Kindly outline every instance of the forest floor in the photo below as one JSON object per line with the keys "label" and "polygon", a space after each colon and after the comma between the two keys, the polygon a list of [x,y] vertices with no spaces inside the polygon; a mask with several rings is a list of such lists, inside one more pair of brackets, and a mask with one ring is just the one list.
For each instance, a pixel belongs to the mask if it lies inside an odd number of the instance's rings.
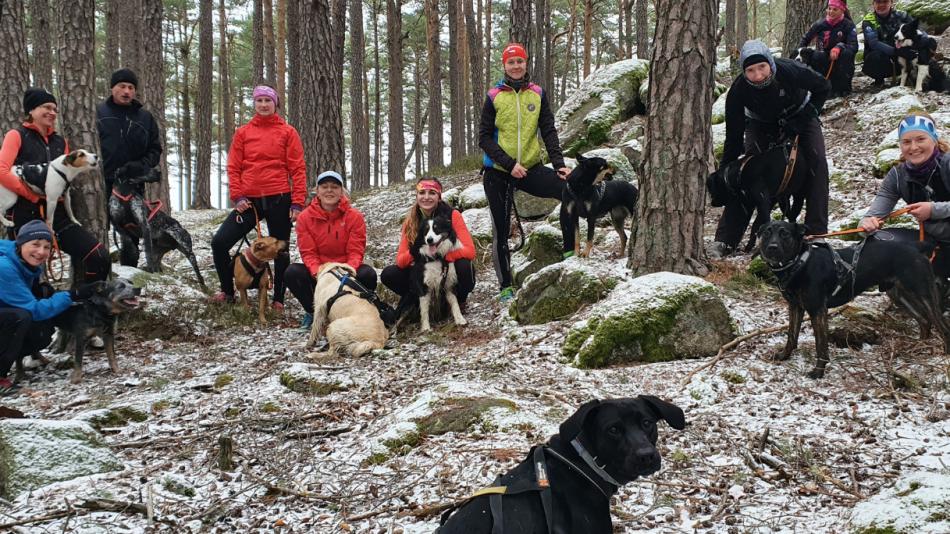
{"label": "forest floor", "polygon": [[[679,433],[661,424],[659,445],[664,467],[652,476],[623,486],[612,502],[614,524],[622,532],[850,532],[860,502],[896,518],[910,513],[871,498],[917,473],[947,475],[943,456],[950,453],[950,362],[935,339],[918,341],[913,323],[890,309],[878,327],[883,341],[856,349],[834,348],[827,378],[817,381],[804,377],[814,360],[812,330],[806,325],[800,350],[780,365],[767,359],[784,344],[784,333],[757,336],[721,357],[584,371],[566,364],[559,352],[566,330],[585,314],[539,326],[518,326],[499,303],[490,261],[480,260],[479,282],[468,306],[468,326],[460,329],[445,323],[426,336],[413,327],[403,330],[388,349],[352,361],[309,355],[297,324],[301,309],[290,296],[284,317],[272,316],[269,328],[258,328],[254,314],[240,308],[206,304],[184,259],[172,252],[166,259],[173,271],[148,281],[145,310],[124,324],[117,346],[121,374],[111,375],[102,353],[87,354],[83,383],[70,385],[64,355],[52,355],[56,363],[33,371],[20,395],[0,401],[32,418],[87,419],[107,408],[131,407],[146,419],[103,426],[104,439],[125,464],[125,470],[56,483],[0,504],[0,524],[71,510],[67,516],[11,528],[16,532],[357,532],[390,533],[431,532],[439,524],[435,506],[466,496],[523,459],[530,446],[547,440],[563,419],[588,399],[654,394],[672,401],[684,409],[689,426]],[[844,219],[869,203],[880,181],[871,175],[876,144],[895,126],[888,121],[856,122],[871,95],[858,79],[858,91],[846,100],[831,101],[824,116],[828,155],[841,175],[832,182],[832,219]],[[708,279],[719,286],[741,334],[786,323],[786,307],[779,292],[745,273],[749,255],[715,263]],[[370,224],[367,260],[381,266],[395,257],[399,217],[413,200],[409,186],[397,186],[355,200]],[[472,419],[463,431],[391,439],[438,398],[445,404],[466,396],[509,401]],[[212,272],[209,241],[224,211],[175,213],[192,233],[204,272]],[[150,505],[153,521],[134,511],[87,511],[73,506],[92,497]],[[218,469],[219,438],[233,440],[233,469]],[[288,377],[302,370],[320,387],[288,389]],[[609,258],[606,246],[593,257],[625,277],[624,260]],[[921,97],[929,109],[948,109],[949,96],[928,94]],[[858,299],[867,307],[887,308],[887,298],[873,293]],[[477,182],[473,174],[447,178],[451,186]],[[707,213],[706,232],[711,237],[719,210]],[[950,499],[932,512],[950,518]]]}

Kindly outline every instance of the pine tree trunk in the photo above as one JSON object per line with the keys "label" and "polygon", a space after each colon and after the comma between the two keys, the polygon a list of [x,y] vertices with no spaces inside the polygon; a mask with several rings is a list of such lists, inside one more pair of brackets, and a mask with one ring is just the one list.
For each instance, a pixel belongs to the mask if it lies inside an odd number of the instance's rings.
{"label": "pine tree trunk", "polygon": [[156,121],[159,131],[159,141],[163,149],[160,165],[162,179],[157,183],[147,184],[147,197],[160,200],[163,204],[163,210],[171,212],[170,189],[168,179],[167,157],[168,153],[167,146],[165,111],[165,79],[163,49],[163,2],[159,0],[141,0],[142,10],[141,15],[143,32],[142,37],[143,47],[142,56],[143,60],[139,86],[137,92],[140,99],[151,113]]}
{"label": "pine tree trunk", "polygon": [[403,163],[405,159],[405,144],[403,98],[403,55],[402,0],[386,0],[387,8],[387,45],[389,61],[388,81],[389,85],[388,100],[389,113],[388,136],[388,164],[387,175],[389,184],[400,183],[405,180]]}
{"label": "pine tree trunk", "polygon": [[469,66],[471,99],[472,107],[465,112],[475,119],[474,130],[469,138],[469,151],[474,154],[478,152],[477,127],[477,119],[480,115],[481,107],[485,97],[485,89],[482,83],[482,50],[483,46],[481,41],[480,28],[471,1],[463,1],[466,30],[468,38]]}
{"label": "pine tree trunk", "polygon": [[583,78],[586,78],[590,73],[591,61],[592,39],[594,0],[584,0],[584,22],[583,29],[584,33],[583,48]]}
{"label": "pine tree trunk", "polygon": [[219,52],[218,59],[221,90],[221,102],[222,116],[220,122],[224,123],[222,135],[223,139],[222,148],[226,154],[229,150],[231,141],[235,130],[234,113],[231,91],[230,60],[229,53],[229,41],[227,29],[227,16],[225,8],[225,0],[219,0],[218,10],[219,18]]}
{"label": "pine tree trunk", "polygon": [[0,89],[5,96],[0,104],[0,118],[4,126],[3,131],[18,126],[23,115],[22,96],[30,84],[29,63],[25,32],[26,24],[23,0],[3,0],[0,4],[0,40],[4,47],[4,53],[0,55]]}
{"label": "pine tree trunk", "polygon": [[414,59],[413,63],[415,87],[414,94],[413,132],[414,136],[413,144],[415,148],[414,152],[415,164],[415,177],[420,178],[423,174],[423,145],[422,96],[422,68],[421,64],[422,58],[422,52],[419,48],[414,51]]}
{"label": "pine tree trunk", "polygon": [[[277,27],[276,42],[276,84],[275,88],[282,103],[285,103],[286,90],[285,83],[286,78],[287,52],[287,0],[277,0],[277,18],[276,23]],[[361,4],[363,0],[353,0]]]}
{"label": "pine tree trunk", "polygon": [[460,55],[459,28],[459,17],[458,0],[447,0],[447,11],[449,34],[449,47],[448,51],[449,61],[449,88],[450,118],[451,122],[450,129],[450,163],[464,158],[465,148],[464,101],[462,75],[462,59]]}
{"label": "pine tree trunk", "polygon": [[212,126],[212,112],[213,108],[212,95],[213,73],[212,67],[213,55],[213,47],[212,0],[199,0],[199,50],[198,97],[196,103],[195,121],[197,146],[197,159],[195,189],[195,196],[192,203],[192,209],[208,209],[212,208],[210,190],[210,185]]}
{"label": "pine tree trunk", "polygon": [[351,174],[352,191],[369,190],[370,183],[369,136],[367,118],[364,112],[365,47],[363,27],[363,12],[361,0],[352,0],[349,7],[351,48],[350,75],[350,85],[349,89],[350,103]]}
{"label": "pine tree trunk", "polygon": [[429,95],[428,114],[429,118],[428,139],[428,166],[430,170],[444,165],[443,151],[444,147],[442,127],[443,120],[441,80],[441,52],[439,38],[440,34],[439,15],[439,0],[425,0],[428,67],[428,86]]}
{"label": "pine tree trunk", "polygon": [[373,10],[373,32],[374,44],[373,48],[374,52],[374,119],[373,123],[374,127],[373,144],[374,149],[373,164],[374,185],[378,186],[382,186],[381,169],[381,92],[378,21],[380,8],[379,0],[373,0],[372,8]]}
{"label": "pine tree trunk", "polygon": [[638,58],[646,59],[650,58],[648,28],[648,0],[635,0],[636,36],[636,53]]}
{"label": "pine tree trunk", "polygon": [[301,124],[299,108],[300,45],[299,24],[299,15],[300,5],[298,0],[281,0],[287,3],[287,42],[288,52],[287,56],[288,72],[288,79],[287,102],[284,112],[290,123],[296,126]]}
{"label": "pine tree trunk", "polygon": [[120,39],[122,31],[122,17],[119,11],[119,0],[106,0],[104,7],[104,18],[105,26],[104,30],[106,39],[105,50],[109,52],[103,54],[104,60],[104,70],[103,74],[106,78],[105,88],[108,88],[108,82],[112,72],[119,68]]}
{"label": "pine tree trunk", "polygon": [[[329,104],[335,107],[335,113],[329,117],[333,120],[329,130],[336,133],[339,150],[339,157],[334,157],[334,161],[338,161],[340,175],[346,175],[345,141],[342,108],[343,108],[343,85],[346,31],[347,0],[330,0],[330,34],[332,38],[332,49],[331,53],[333,69],[332,77],[333,87],[332,99]],[[333,145],[328,145],[331,149]]]}
{"label": "pine tree trunk", "polygon": [[783,42],[784,57],[791,57],[798,46],[799,41],[808,30],[813,22],[818,19],[826,3],[826,0],[786,0],[786,9],[785,28]]}
{"label": "pine tree trunk", "polygon": [[[546,91],[554,89],[554,59],[553,26],[551,18],[551,0],[545,0],[543,9],[539,8],[540,31],[543,37],[541,40],[543,44],[541,53],[544,59],[540,66],[540,71],[537,78],[540,82]],[[551,100],[550,104],[554,107],[554,102]]]}
{"label": "pine tree trunk", "polygon": [[[630,242],[628,267],[637,275],[660,271],[668,271],[702,276],[707,273],[703,250],[704,179],[708,175],[711,150],[711,113],[716,58],[717,0],[696,0],[686,3],[675,0],[656,0],[656,12],[658,18],[650,67],[649,105],[637,212]],[[682,87],[693,88],[687,93]]]}
{"label": "pine tree trunk", "polygon": [[574,41],[576,28],[577,14],[576,6],[579,0],[572,0],[570,14],[571,12],[567,33],[567,42],[565,50],[568,52],[563,55],[566,63],[562,75],[558,101],[563,102],[566,97],[566,92],[567,82],[569,75],[569,70],[567,67],[571,58],[576,57],[573,53]]}
{"label": "pine tree trunk", "polygon": [[624,12],[625,23],[627,31],[625,41],[623,45],[625,48],[625,54],[627,58],[631,58],[635,53],[634,40],[635,42],[635,31],[633,23],[634,0],[624,0],[625,9]]}
{"label": "pine tree trunk", "polygon": [[531,45],[532,25],[531,0],[511,0],[511,14],[510,41],[522,44],[528,53],[529,59],[532,55]]}
{"label": "pine tree trunk", "polygon": [[270,85],[276,86],[276,56],[274,30],[273,7],[272,0],[262,0],[263,15],[262,20],[264,44],[264,58],[265,78]]}
{"label": "pine tree trunk", "polygon": [[738,54],[736,43],[736,0],[725,0],[725,11],[722,16],[724,17],[724,29],[723,36],[726,53],[730,61],[730,68],[733,73],[737,72],[736,65]]}
{"label": "pine tree trunk", "polygon": [[491,0],[486,0],[485,9],[485,26],[483,43],[485,47],[485,86],[486,90],[493,86],[492,71],[492,14],[492,4]]}
{"label": "pine tree trunk", "polygon": [[[95,0],[75,0],[71,2],[58,2],[60,27],[57,32],[60,36],[58,82],[60,93],[58,102],[60,131],[72,148],[86,148],[99,153],[95,106],[95,66],[94,62],[95,24]],[[85,229],[90,232],[102,243],[107,243],[107,223],[104,182],[98,169],[74,180],[72,188],[72,205],[74,213]],[[4,19],[2,26],[8,26],[11,22]]]}
{"label": "pine tree trunk", "polygon": [[621,60],[625,58],[626,51],[624,46],[626,39],[624,24],[626,20],[625,14],[626,2],[625,0],[618,0],[618,13],[619,11],[617,28],[618,32],[617,45],[617,58]]}
{"label": "pine tree trunk", "polygon": [[312,118],[301,122],[299,129],[303,143],[307,164],[308,188],[312,188],[319,173],[326,170],[345,171],[343,156],[341,107],[337,98],[342,86],[342,77],[326,67],[326,59],[333,56],[335,46],[332,23],[330,17],[330,7],[327,0],[302,0],[299,6],[300,32],[300,116]]}
{"label": "pine tree trunk", "polygon": [[742,45],[749,39],[749,32],[748,7],[747,0],[736,0],[736,37],[737,49],[741,49]]}
{"label": "pine tree trunk", "polygon": [[264,80],[264,59],[265,51],[263,21],[263,6],[262,0],[253,0],[252,28],[252,84],[255,85]]}
{"label": "pine tree trunk", "polygon": [[53,87],[52,80],[52,48],[50,26],[50,11],[49,0],[31,0],[31,12],[33,64],[33,84],[51,91]]}
{"label": "pine tree trunk", "polygon": [[142,37],[141,0],[124,0],[119,7],[119,13],[121,18],[122,30],[120,35],[121,55],[121,67],[130,69],[138,74],[141,70],[142,60]]}

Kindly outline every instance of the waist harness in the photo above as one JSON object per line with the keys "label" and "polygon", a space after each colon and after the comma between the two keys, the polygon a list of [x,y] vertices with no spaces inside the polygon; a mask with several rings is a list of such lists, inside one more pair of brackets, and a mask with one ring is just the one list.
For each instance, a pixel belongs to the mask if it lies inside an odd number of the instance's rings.
{"label": "waist harness", "polygon": [[[350,295],[359,297],[368,301],[376,307],[379,312],[381,318],[387,326],[391,326],[395,321],[395,310],[390,306],[381,300],[375,292],[369,290],[359,283],[355,277],[351,277],[349,272],[336,269],[330,271],[340,282],[337,292],[327,300],[326,307],[326,313],[329,314],[332,307],[338,299],[346,295]],[[358,290],[357,292],[347,291],[344,288],[349,284],[351,288]]]}

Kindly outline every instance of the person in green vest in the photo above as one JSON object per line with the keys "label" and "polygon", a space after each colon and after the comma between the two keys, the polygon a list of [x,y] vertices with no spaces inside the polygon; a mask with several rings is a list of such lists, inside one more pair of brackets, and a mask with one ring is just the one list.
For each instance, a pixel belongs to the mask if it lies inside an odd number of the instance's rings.
{"label": "person in green vest", "polygon": [[[501,286],[500,299],[504,304],[514,297],[508,241],[510,230],[510,216],[516,188],[538,197],[561,199],[570,170],[565,166],[552,113],[546,91],[530,81],[527,70],[527,54],[522,44],[508,43],[502,54],[505,77],[489,90],[482,111],[479,133],[479,146],[484,152],[484,187],[491,213],[493,234],[493,263]],[[574,235],[567,212],[562,205],[560,213],[564,258],[573,255]],[[542,139],[553,169],[543,165],[541,161],[541,141]]]}

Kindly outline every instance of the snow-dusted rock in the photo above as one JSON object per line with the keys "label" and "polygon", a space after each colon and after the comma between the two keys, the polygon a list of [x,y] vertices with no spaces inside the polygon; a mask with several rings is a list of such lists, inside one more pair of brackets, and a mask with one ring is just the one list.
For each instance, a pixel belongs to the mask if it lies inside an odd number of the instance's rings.
{"label": "snow-dusted rock", "polygon": [[548,224],[543,224],[535,228],[528,236],[524,248],[512,255],[512,270],[515,287],[521,287],[527,277],[539,271],[545,267],[561,261],[562,257],[562,237],[560,229]]}
{"label": "snow-dusted rock", "polygon": [[457,187],[453,187],[445,190],[442,194],[442,200],[451,206],[457,209],[460,209],[460,205],[459,201],[460,199],[461,189]]}
{"label": "snow-dusted rock", "polygon": [[21,492],[33,490],[52,483],[103,472],[123,470],[123,464],[100,439],[98,434],[87,422],[29,419],[0,419],[0,497],[11,499]]}
{"label": "snow-dusted rock", "polygon": [[904,474],[889,488],[855,506],[851,515],[850,524],[854,532],[893,532],[897,533],[912,532],[917,534],[950,532],[950,513],[946,510],[950,499],[950,474],[931,471],[912,471]]}
{"label": "snow-dusted rock", "polygon": [[634,115],[628,119],[618,123],[613,126],[610,133],[607,144],[613,146],[622,144],[634,139],[643,137],[646,119],[645,115]]}
{"label": "snow-dusted rock", "polygon": [[639,59],[628,59],[608,65],[590,74],[581,85],[561,106],[556,113],[555,118],[561,144],[566,154],[574,154],[598,146],[607,140],[613,125],[633,115],[639,104],[637,89],[642,81],[648,76],[649,66],[648,61]]}
{"label": "snow-dusted rock", "polygon": [[596,302],[605,296],[618,282],[615,274],[609,271],[606,264],[576,257],[571,257],[564,261],[545,267],[525,280],[509,310],[511,315],[522,324],[540,324],[570,316],[584,306]]}
{"label": "snow-dusted rock", "polygon": [[549,198],[537,197],[520,190],[515,190],[514,197],[514,203],[520,217],[524,220],[535,220],[543,218],[550,214],[557,208],[560,203],[560,199],[556,198]]}
{"label": "snow-dusted rock", "polygon": [[728,90],[719,96],[714,103],[712,109],[712,124],[719,124],[725,122],[725,106]]}
{"label": "snow-dusted rock", "polygon": [[283,369],[275,379],[283,386],[293,392],[320,396],[346,390],[354,386],[355,382],[351,373],[329,370],[318,365],[295,362]]}
{"label": "snow-dusted rock", "polygon": [[730,340],[734,333],[729,314],[715,286],[697,277],[662,272],[642,276],[620,284],[614,288],[609,297],[594,306],[590,318],[575,325],[567,335],[563,348],[564,355],[573,359],[575,365],[587,368],[630,362],[654,362],[714,355],[722,344]]}
{"label": "snow-dusted rock", "polygon": [[636,175],[633,166],[621,148],[600,148],[583,153],[588,158],[599,157],[605,159],[614,169],[613,179],[629,182],[635,182]]}
{"label": "snow-dusted rock", "polygon": [[940,34],[950,26],[950,0],[902,0],[899,7],[920,21],[928,32],[936,35]]}
{"label": "snow-dusted rock", "polygon": [[868,105],[859,112],[858,117],[859,124],[867,124],[875,120],[886,118],[895,124],[912,110],[925,108],[911,87],[895,86],[882,90],[868,101]]}
{"label": "snow-dusted rock", "polygon": [[465,210],[462,214],[466,225],[474,241],[484,244],[491,242],[492,236],[492,228],[490,212],[488,208],[476,208]]}
{"label": "snow-dusted rock", "polygon": [[635,170],[641,165],[643,150],[643,146],[640,138],[634,138],[620,145],[620,148],[634,170]]}
{"label": "snow-dusted rock", "polygon": [[722,157],[724,150],[724,146],[726,135],[725,122],[718,124],[714,124],[712,127],[712,134],[714,149],[714,155],[717,161]]}
{"label": "snow-dusted rock", "polygon": [[875,158],[874,171],[875,175],[882,178],[892,167],[900,162],[900,150],[897,148],[891,148],[880,151]]}
{"label": "snow-dusted rock", "polygon": [[462,190],[458,199],[458,206],[461,211],[476,208],[483,208],[489,205],[485,192],[484,187],[482,183],[477,183],[469,186]]}

